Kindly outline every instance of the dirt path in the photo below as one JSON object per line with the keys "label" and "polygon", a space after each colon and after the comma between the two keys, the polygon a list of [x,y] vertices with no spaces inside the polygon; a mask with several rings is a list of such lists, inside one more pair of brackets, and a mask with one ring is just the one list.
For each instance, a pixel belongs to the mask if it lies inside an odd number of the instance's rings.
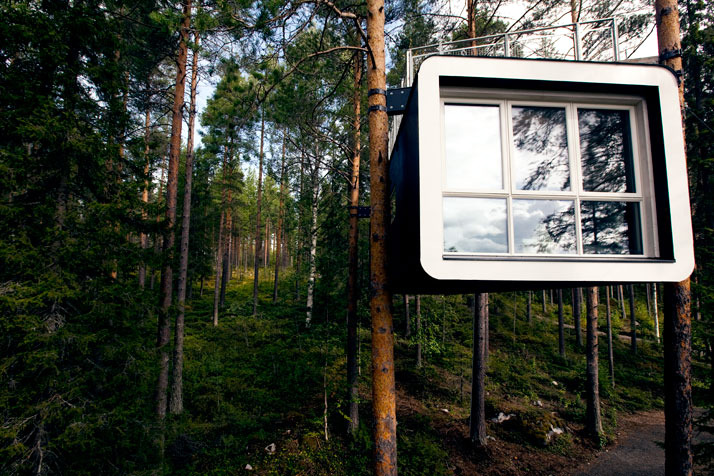
{"label": "dirt path", "polygon": [[[618,441],[615,446],[607,449],[594,460],[580,468],[575,476],[661,476],[665,475],[664,466],[665,459],[663,445],[665,432],[663,411],[651,411],[624,416],[620,422],[618,431],[616,432]],[[703,434],[694,430],[694,442],[711,441],[714,436],[710,434]],[[701,411],[695,410],[695,417],[699,415]]]}
{"label": "dirt path", "polygon": [[618,425],[617,436],[618,442],[615,446],[608,449],[578,472],[576,476],[664,476],[664,450],[662,446],[664,439],[664,413],[660,411],[653,411],[624,416]]}

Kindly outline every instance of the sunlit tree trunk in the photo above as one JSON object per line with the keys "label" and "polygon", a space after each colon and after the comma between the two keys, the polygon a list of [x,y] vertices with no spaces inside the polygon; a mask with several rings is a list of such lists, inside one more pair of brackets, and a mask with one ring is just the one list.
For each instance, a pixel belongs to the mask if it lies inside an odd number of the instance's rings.
{"label": "sunlit tree trunk", "polygon": [[485,446],[487,442],[486,434],[485,411],[485,375],[486,367],[485,362],[486,334],[486,318],[488,311],[488,295],[484,293],[475,293],[475,299],[473,321],[473,345],[472,368],[472,383],[471,410],[469,434],[473,444],[478,447]]}
{"label": "sunlit tree trunk", "polygon": [[566,358],[565,343],[564,330],[564,317],[563,302],[562,289],[557,289],[558,313],[558,321],[559,343],[559,352],[560,356],[564,359]]}
{"label": "sunlit tree trunk", "polygon": [[416,367],[421,369],[422,365],[422,333],[421,310],[421,296],[416,294],[415,299],[416,328],[417,336],[416,361]]}
{"label": "sunlit tree trunk", "polygon": [[[359,410],[357,342],[357,322],[358,318],[357,309],[359,294],[359,268],[358,255],[359,221],[357,208],[359,204],[359,187],[361,148],[361,98],[362,56],[359,52],[354,55],[352,103],[353,111],[352,169],[349,190],[349,199],[350,207],[349,220],[347,306],[347,370],[349,409],[349,420],[348,430],[351,434],[355,433],[359,426]],[[360,41],[358,36],[356,42]]]}
{"label": "sunlit tree trunk", "polygon": [[282,235],[284,232],[283,228],[284,202],[286,184],[285,167],[285,156],[286,140],[284,136],[282,146],[282,152],[280,172],[280,187],[279,196],[278,219],[276,233],[276,244],[275,263],[274,276],[273,299],[273,303],[277,302],[278,293],[279,271],[282,264],[281,262],[282,256]]}
{"label": "sunlit tree trunk", "polygon": [[[145,115],[144,138],[144,181],[141,199],[143,203],[142,216],[142,220],[146,221],[148,216],[146,208],[149,200],[150,174],[150,135],[151,131],[150,124],[151,119],[150,96],[147,102]],[[147,267],[142,257],[138,272],[138,279],[139,285],[142,289],[145,287]],[[149,246],[147,233],[143,231],[140,234],[140,244],[142,251],[145,251]],[[147,81],[147,91],[150,91],[150,81]]]}
{"label": "sunlit tree trunk", "polygon": [[388,160],[388,119],[386,109],[386,73],[384,36],[385,6],[383,0],[367,0],[367,34],[370,53],[367,57],[367,75],[369,94],[369,108],[368,112],[369,126],[371,227],[370,234],[370,309],[372,321],[372,403],[375,441],[375,475],[380,476],[397,476],[396,402],[393,335],[392,297],[387,280],[387,229],[389,221]]}
{"label": "sunlit tree trunk", "polygon": [[576,339],[576,343],[578,347],[582,346],[581,318],[582,291],[581,288],[574,288],[572,291],[572,309],[574,326],[574,330]]}
{"label": "sunlit tree trunk", "polygon": [[653,293],[653,300],[654,318],[655,336],[658,343],[660,342],[660,326],[659,319],[658,300],[657,287],[657,283],[653,283],[652,289]]}
{"label": "sunlit tree trunk", "polygon": [[183,211],[181,232],[179,272],[177,291],[177,313],[175,322],[174,346],[171,395],[169,403],[169,409],[172,414],[180,414],[183,410],[183,359],[185,303],[187,283],[191,203],[192,187],[192,176],[194,156],[193,150],[194,146],[194,130],[196,111],[196,99],[198,79],[198,47],[200,40],[198,33],[194,33],[194,48],[192,56],[192,73],[190,89],[190,98],[188,136],[185,170],[185,187],[183,201]]}
{"label": "sunlit tree trunk", "polygon": [[264,142],[265,122],[264,111],[261,120],[260,150],[259,153],[259,165],[257,189],[257,201],[256,224],[255,249],[254,258],[254,273],[253,296],[253,317],[257,316],[258,306],[259,263],[261,241],[261,213],[262,191],[263,158],[264,154]]}
{"label": "sunlit tree trunk", "polygon": [[631,350],[633,353],[637,353],[637,338],[636,325],[635,302],[634,285],[629,285],[629,297],[630,317],[631,339]]}
{"label": "sunlit tree trunk", "polygon": [[[681,282],[664,284],[664,355],[665,373],[664,377],[665,397],[665,475],[670,476],[678,476],[691,475],[693,471],[692,438],[691,338],[691,302],[690,279]],[[676,52],[681,50],[679,15],[677,0],[655,0],[655,5],[658,45],[660,57],[666,52]],[[676,54],[661,62],[675,71],[682,71],[682,57]],[[681,80],[679,87],[680,107],[684,108],[684,86]]]}
{"label": "sunlit tree trunk", "polygon": [[174,253],[178,171],[181,147],[181,130],[182,126],[187,57],[188,53],[188,38],[191,16],[191,0],[185,0],[183,7],[183,18],[180,30],[180,39],[177,60],[177,69],[174,100],[172,114],[172,124],[167,182],[165,236],[163,245],[164,257],[160,289],[161,299],[158,320],[157,347],[159,358],[159,373],[156,390],[156,415],[162,422],[165,417],[167,406],[167,394],[169,370],[169,359],[168,346],[170,339],[169,311],[172,303],[173,283],[173,259]]}
{"label": "sunlit tree trunk", "polygon": [[307,296],[306,309],[306,326],[309,327],[313,316],[314,296],[316,277],[317,226],[319,193],[320,188],[319,175],[319,164],[315,163],[311,178],[312,182],[311,216],[310,233],[310,247],[309,251]]}
{"label": "sunlit tree trunk", "polygon": [[614,355],[612,334],[611,313],[611,306],[610,299],[611,293],[609,287],[606,290],[606,310],[607,328],[608,350],[608,355],[609,371],[611,382],[614,389],[615,383],[614,360]]}
{"label": "sunlit tree trunk", "polygon": [[598,307],[598,291],[597,287],[588,287],[586,290],[586,302],[587,340],[586,351],[587,371],[586,394],[587,406],[586,410],[587,418],[587,431],[599,444],[599,439],[603,432],[602,428],[600,407],[598,370],[598,337],[597,333]]}

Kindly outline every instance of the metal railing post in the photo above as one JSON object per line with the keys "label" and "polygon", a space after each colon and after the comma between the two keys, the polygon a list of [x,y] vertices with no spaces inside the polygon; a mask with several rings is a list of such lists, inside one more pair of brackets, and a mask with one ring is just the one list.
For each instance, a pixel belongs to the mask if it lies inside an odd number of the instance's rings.
{"label": "metal railing post", "polygon": [[579,62],[582,58],[581,49],[580,26],[580,23],[574,23],[574,52],[575,60]]}
{"label": "metal railing post", "polygon": [[411,50],[407,50],[406,55],[406,77],[407,81],[406,87],[412,87],[413,65],[413,58]]}
{"label": "metal railing post", "polygon": [[618,28],[617,17],[612,18],[612,25],[613,47],[613,61],[620,61],[619,42],[619,32]]}
{"label": "metal railing post", "polygon": [[507,32],[505,35],[504,33],[504,56],[506,57],[510,57],[510,45],[509,36]]}

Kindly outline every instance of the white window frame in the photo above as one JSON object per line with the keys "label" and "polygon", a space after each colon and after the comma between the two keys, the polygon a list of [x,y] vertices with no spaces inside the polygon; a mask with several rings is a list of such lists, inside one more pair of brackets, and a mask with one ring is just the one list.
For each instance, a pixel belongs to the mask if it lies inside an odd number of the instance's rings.
{"label": "white window frame", "polygon": [[[687,173],[676,77],[664,68],[645,65],[491,58],[435,56],[426,59],[421,65],[416,83],[418,107],[419,193],[419,257],[422,268],[431,277],[438,280],[484,281],[508,281],[572,283],[681,281],[690,275],[694,266],[693,245]],[[635,189],[652,196],[642,197],[657,207],[655,200],[664,200],[670,211],[671,230],[662,230],[666,235],[671,233],[673,257],[659,260],[656,239],[657,233],[644,227],[647,212],[648,227],[658,226],[655,211],[640,210],[643,230],[643,240],[648,239],[643,255],[579,255],[572,257],[565,255],[512,256],[490,255],[444,257],[443,224],[443,186],[444,174],[442,116],[443,99],[458,96],[458,103],[473,98],[473,89],[449,88],[448,93],[440,84],[440,77],[465,78],[487,79],[495,83],[506,80],[607,85],[607,89],[616,90],[618,85],[657,88],[662,125],[662,153],[665,166],[657,168],[665,174],[666,193],[655,196],[652,187]],[[646,104],[639,99],[616,94],[600,94],[596,99],[605,101],[607,107],[619,103],[633,108],[638,119],[630,123],[645,130],[633,136],[633,150],[646,151],[648,146],[648,117]],[[520,93],[508,89],[509,99],[544,103],[553,100],[553,93],[532,91]],[[591,103],[596,95],[577,92],[588,88],[568,88],[577,91],[566,93],[571,103]],[[650,175],[654,169],[640,168],[639,184],[652,182]],[[496,100],[504,100],[506,91],[488,89],[490,97]],[[574,176],[572,186],[582,187]]]}
{"label": "white window frame", "polygon": [[[523,257],[547,260],[556,257],[575,260],[586,258],[617,260],[625,256],[637,259],[650,258],[659,256],[653,183],[650,179],[652,169],[649,134],[646,124],[646,104],[642,99],[634,96],[621,96],[583,95],[574,102],[569,94],[528,91],[513,92],[472,89],[441,88],[440,97],[442,184],[442,197],[485,198],[506,199],[507,227],[506,233],[508,253],[470,252],[443,252],[443,259],[477,259],[484,256]],[[445,106],[481,106],[498,106],[501,134],[502,190],[485,190],[449,188],[446,182],[447,167],[446,154]],[[538,190],[520,190],[515,187],[515,173],[513,162],[515,151],[513,136],[512,107],[547,107],[565,109],[570,187],[568,191]],[[595,109],[628,111],[634,170],[635,192],[590,192],[584,190],[581,168],[580,138],[577,113],[579,109]],[[568,200],[573,202],[576,246],[575,253],[552,254],[536,253],[519,253],[515,252],[512,199]],[[595,254],[583,252],[581,200],[592,201],[632,202],[640,204],[642,254]],[[501,98],[493,99],[497,93]],[[649,179],[643,181],[643,175]]]}

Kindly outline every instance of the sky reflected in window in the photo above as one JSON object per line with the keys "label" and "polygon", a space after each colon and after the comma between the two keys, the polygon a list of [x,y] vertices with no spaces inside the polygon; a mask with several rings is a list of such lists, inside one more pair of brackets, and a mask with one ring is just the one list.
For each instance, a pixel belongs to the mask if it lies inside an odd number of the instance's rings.
{"label": "sky reflected in window", "polygon": [[484,190],[503,190],[503,180],[501,150],[499,106],[445,105],[446,175],[446,188],[451,189]]}
{"label": "sky reflected in window", "polygon": [[506,199],[478,198],[444,197],[443,202],[444,232],[444,252],[491,253],[504,253],[508,252]]}
{"label": "sky reflected in window", "polygon": [[576,242],[574,208],[574,202],[570,200],[537,200],[516,199],[512,201],[515,252],[529,254],[571,254],[577,251]]}

